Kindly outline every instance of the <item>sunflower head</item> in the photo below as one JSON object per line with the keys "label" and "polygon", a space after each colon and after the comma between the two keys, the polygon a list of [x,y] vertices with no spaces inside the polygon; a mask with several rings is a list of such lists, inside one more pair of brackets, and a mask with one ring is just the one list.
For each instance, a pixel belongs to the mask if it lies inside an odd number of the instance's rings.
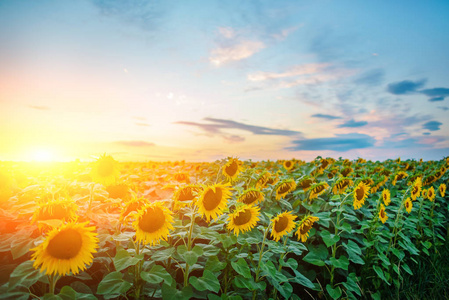
{"label": "sunflower head", "polygon": [[401,180],[409,176],[408,175],[407,173],[403,171],[399,171],[395,176],[393,181],[392,184],[395,185],[396,185],[397,181]]}
{"label": "sunflower head", "polygon": [[294,179],[291,178],[289,179],[284,180],[277,185],[275,189],[276,191],[276,200],[278,200],[285,197],[287,194],[295,190],[296,188],[296,183]]}
{"label": "sunflower head", "polygon": [[419,196],[421,192],[422,184],[421,177],[417,177],[417,178],[413,183],[411,190],[411,198],[412,200],[416,200]]}
{"label": "sunflower head", "polygon": [[391,202],[390,197],[390,191],[388,189],[384,189],[382,192],[381,196],[384,204],[386,205],[384,206],[388,206],[390,203]]}
{"label": "sunflower head", "polygon": [[382,223],[385,223],[387,221],[388,217],[387,213],[386,215],[385,207],[382,203],[381,206],[379,213],[379,217]]}
{"label": "sunflower head", "polygon": [[204,187],[202,191],[199,195],[197,199],[196,204],[198,206],[198,210],[201,215],[206,217],[207,222],[210,222],[211,219],[215,219],[223,213],[227,206],[227,200],[232,196],[231,188],[229,183],[225,184],[216,184],[209,186]]}
{"label": "sunflower head", "polygon": [[144,206],[148,203],[148,200],[142,197],[134,197],[130,200],[125,202],[125,204],[120,214],[119,221],[121,223],[126,225],[129,221],[130,218],[134,217],[134,213],[135,213]]}
{"label": "sunflower head", "polygon": [[302,189],[304,192],[308,191],[314,182],[314,179],[309,176],[306,176],[299,180],[298,187]]}
{"label": "sunflower head", "polygon": [[190,179],[189,174],[188,174],[184,172],[178,172],[174,174],[173,174],[172,178],[176,181],[184,183],[190,183]]}
{"label": "sunflower head", "polygon": [[123,183],[119,183],[117,184],[113,184],[106,187],[106,191],[108,192],[110,198],[117,199],[127,200],[130,195],[130,192],[129,187],[127,184]]}
{"label": "sunflower head", "polygon": [[435,191],[433,186],[427,190],[427,198],[432,202],[433,202],[436,196]]}
{"label": "sunflower head", "polygon": [[344,177],[342,177],[337,180],[334,185],[332,191],[335,194],[340,194],[344,193],[346,189],[354,184],[352,180],[348,178]]}
{"label": "sunflower head", "polygon": [[362,207],[364,203],[366,198],[368,197],[369,191],[369,187],[362,182],[359,182],[359,183],[355,188],[353,192],[353,196],[354,200],[353,205],[356,210]]}
{"label": "sunflower head", "polygon": [[55,200],[51,199],[45,202],[40,202],[38,207],[35,211],[32,218],[32,223],[37,222],[40,230],[47,230],[51,228],[47,226],[44,223],[40,223],[40,221],[54,220],[55,219],[65,222],[73,221],[77,219],[77,212],[79,208],[73,200],[69,199],[60,198]]}
{"label": "sunflower head", "polygon": [[264,194],[259,190],[255,188],[245,190],[238,198],[237,201],[247,205],[254,205],[263,201],[264,199]]}
{"label": "sunflower head", "polygon": [[407,212],[410,213],[412,209],[413,205],[411,200],[409,199],[411,198],[407,198],[405,201],[404,205],[406,209]]}
{"label": "sunflower head", "polygon": [[309,215],[307,215],[303,217],[303,218],[299,223],[297,231],[296,232],[297,237],[298,235],[298,240],[301,240],[301,242],[306,242],[306,241],[309,236],[309,232],[315,222],[319,220],[319,219],[320,218]]}
{"label": "sunflower head", "polygon": [[76,274],[86,269],[86,265],[90,265],[93,260],[93,255],[98,247],[99,238],[96,238],[95,227],[87,227],[88,222],[78,224],[73,222],[69,222],[51,230],[47,235],[44,242],[29,251],[35,252],[31,255],[31,259],[35,261],[33,265],[36,269],[40,267],[42,273],[45,269],[46,275],[59,275],[63,276],[71,273]]}
{"label": "sunflower head", "polygon": [[291,171],[295,166],[295,161],[293,160],[285,160],[283,163],[284,170],[285,168],[287,171]]}
{"label": "sunflower head", "polygon": [[239,173],[241,172],[242,168],[242,163],[239,159],[230,157],[227,162],[223,167],[222,174],[230,181],[231,181],[235,180]]}
{"label": "sunflower head", "polygon": [[325,192],[325,190],[330,186],[325,182],[324,181],[312,185],[309,197],[311,200],[316,198]]}
{"label": "sunflower head", "polygon": [[295,227],[295,223],[294,220],[298,217],[293,215],[290,210],[290,212],[284,212],[278,215],[274,218],[271,220],[272,228],[271,232],[271,236],[277,243],[281,237],[289,234]]}
{"label": "sunflower head", "polygon": [[271,177],[271,173],[267,171],[264,171],[258,178],[255,185],[256,188],[261,189],[265,188],[267,184],[270,177]]}
{"label": "sunflower head", "polygon": [[422,193],[422,198],[425,199],[428,197],[427,193],[427,189],[422,189],[421,195]]}
{"label": "sunflower head", "polygon": [[441,197],[445,197],[446,188],[446,184],[442,183],[441,183],[439,187],[439,190]]}
{"label": "sunflower head", "polygon": [[93,181],[100,183],[107,186],[115,183],[120,174],[119,164],[113,157],[109,155],[103,154],[93,165],[90,175],[91,175]]}
{"label": "sunflower head", "polygon": [[179,187],[175,192],[173,196],[173,198],[175,205],[175,209],[179,209],[179,208],[187,206],[191,206],[202,188],[201,186],[197,185],[189,184],[191,185],[187,185]]}
{"label": "sunflower head", "polygon": [[174,229],[173,225],[173,213],[159,202],[153,202],[145,205],[136,213],[134,215],[135,220],[132,224],[136,232],[136,240],[143,244],[149,244],[150,246],[157,245],[162,240],[166,240],[169,235],[170,231]]}
{"label": "sunflower head", "polygon": [[232,231],[238,236],[240,232],[244,232],[249,231],[256,226],[258,220],[259,222],[259,216],[258,218],[260,212],[259,208],[252,205],[243,205],[236,209],[233,213],[229,214],[228,219],[227,218],[228,223],[227,228]]}
{"label": "sunflower head", "polygon": [[353,172],[353,169],[352,168],[348,166],[349,167],[346,167],[340,171],[341,175],[344,177],[348,177],[349,174]]}

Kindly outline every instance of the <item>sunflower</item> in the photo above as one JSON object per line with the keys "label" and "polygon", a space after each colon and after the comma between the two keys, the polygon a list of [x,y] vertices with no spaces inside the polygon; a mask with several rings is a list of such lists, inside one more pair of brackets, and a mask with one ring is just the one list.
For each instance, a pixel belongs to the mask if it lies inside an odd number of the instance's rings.
{"label": "sunflower", "polygon": [[382,223],[385,223],[387,221],[388,217],[387,213],[386,215],[385,207],[382,203],[381,206],[379,213],[379,217]]}
{"label": "sunflower", "polygon": [[421,191],[422,197],[424,199],[426,199],[428,195],[427,194],[427,189],[422,189],[422,193]]}
{"label": "sunflower", "polygon": [[387,206],[391,203],[390,196],[390,191],[388,189],[384,189],[382,192],[381,196],[383,201],[385,205],[386,206]]}
{"label": "sunflower", "polygon": [[119,164],[113,157],[109,155],[103,154],[93,165],[90,175],[91,175],[93,181],[100,183],[107,186],[113,184],[120,175]]}
{"label": "sunflower", "polygon": [[292,170],[295,166],[295,164],[294,160],[287,160],[283,162],[283,167],[288,171]]}
{"label": "sunflower", "polygon": [[244,232],[249,231],[254,228],[259,220],[258,215],[259,217],[260,210],[258,207],[251,205],[243,205],[238,208],[231,215],[230,213],[227,220],[228,222],[227,228],[230,230],[233,230],[234,234],[238,236],[240,232]]}
{"label": "sunflower", "polygon": [[413,201],[417,199],[419,196],[421,192],[422,184],[421,177],[418,177],[414,182],[411,191],[411,198]]}
{"label": "sunflower", "polygon": [[237,201],[243,203],[247,205],[260,203],[261,202],[264,200],[264,194],[259,190],[255,188],[251,188],[246,190],[238,197]]}
{"label": "sunflower", "polygon": [[321,159],[320,163],[320,167],[319,168],[323,170],[327,168],[330,164],[331,162],[327,159]]}
{"label": "sunflower", "polygon": [[374,182],[372,178],[368,177],[361,179],[361,181],[366,185],[370,187],[374,185]]}
{"label": "sunflower", "polygon": [[319,219],[320,218],[308,215],[304,217],[303,218],[299,223],[298,229],[296,232],[297,237],[298,235],[298,240],[301,240],[301,242],[306,242],[307,239],[309,235],[309,232],[315,222],[319,220]]}
{"label": "sunflower", "polygon": [[278,200],[285,197],[287,194],[295,190],[296,188],[296,183],[293,178],[284,180],[278,184],[275,190],[276,190],[276,195],[275,199]]}
{"label": "sunflower", "polygon": [[432,203],[434,200],[436,195],[435,192],[433,185],[432,187],[427,190],[427,197]]}
{"label": "sunflower", "polygon": [[309,197],[310,200],[317,198],[320,195],[325,192],[325,190],[330,186],[325,182],[322,182],[314,184],[311,187],[311,191]]}
{"label": "sunflower", "polygon": [[350,179],[345,177],[342,177],[336,181],[333,187],[332,192],[335,194],[342,194],[349,186],[353,186],[354,182]]}
{"label": "sunflower", "polygon": [[42,273],[45,269],[47,275],[59,275],[63,276],[71,273],[76,274],[86,269],[86,265],[90,265],[93,260],[93,253],[97,253],[98,244],[99,240],[96,236],[95,227],[87,227],[88,222],[78,224],[73,222],[69,222],[51,230],[41,244],[29,251],[35,252],[31,255],[31,259],[36,261],[32,265],[36,269],[40,267]]}
{"label": "sunflower", "polygon": [[133,217],[133,213],[137,212],[139,210],[148,203],[148,200],[142,197],[134,197],[130,200],[125,202],[125,205],[120,213],[119,222],[125,224],[125,226],[128,222],[129,218]]}
{"label": "sunflower", "polygon": [[413,205],[411,200],[409,199],[411,198],[407,198],[405,201],[404,205],[406,209],[407,212],[410,213],[412,209]]}
{"label": "sunflower", "polygon": [[402,171],[401,171],[396,174],[392,183],[395,186],[397,182],[397,181],[401,180],[409,175],[406,172]]}
{"label": "sunflower", "polygon": [[361,208],[364,203],[366,198],[368,197],[369,191],[369,187],[362,182],[359,182],[359,183],[356,187],[353,192],[353,196],[354,200],[353,205],[356,210],[360,208]]}
{"label": "sunflower", "polygon": [[69,199],[60,198],[55,200],[52,199],[45,202],[41,202],[38,207],[35,211],[32,218],[31,223],[37,222],[40,230],[51,229],[42,223],[40,221],[54,220],[55,219],[67,222],[68,221],[75,221],[77,218],[77,212],[79,208],[73,200]]}
{"label": "sunflower", "polygon": [[123,183],[118,183],[120,184],[115,184],[109,185],[106,187],[106,191],[108,192],[110,198],[116,199],[120,199],[124,200],[128,198],[130,193],[129,192],[129,187],[127,184]]}
{"label": "sunflower", "polygon": [[306,176],[299,180],[298,187],[302,189],[303,189],[304,192],[308,191],[312,185],[314,181],[314,179],[309,177],[310,176]]}
{"label": "sunflower", "polygon": [[350,167],[346,167],[339,173],[341,173],[343,177],[348,177],[349,174],[353,172],[353,169]]}
{"label": "sunflower", "polygon": [[439,190],[441,197],[445,197],[446,188],[446,184],[442,183],[441,183],[439,187]]}
{"label": "sunflower", "polygon": [[295,228],[295,224],[294,220],[298,217],[293,215],[292,216],[291,211],[289,212],[285,212],[281,213],[271,220],[272,225],[273,224],[271,232],[271,236],[277,243],[282,236],[287,235]]}
{"label": "sunflower", "polygon": [[178,188],[175,192],[173,196],[174,201],[175,205],[175,209],[179,209],[179,208],[187,206],[191,206],[193,204],[193,200],[195,199],[202,188],[200,186],[190,184],[192,185],[186,185]]}
{"label": "sunflower", "polygon": [[222,172],[225,177],[230,181],[233,181],[238,175],[242,169],[241,165],[243,163],[236,158],[229,158],[227,162],[224,166]]}
{"label": "sunflower", "polygon": [[267,171],[265,171],[259,176],[255,184],[255,187],[259,189],[261,189],[265,188],[267,184],[270,177],[271,177],[271,173]]}
{"label": "sunflower", "polygon": [[173,225],[173,213],[159,202],[153,202],[145,205],[136,213],[134,215],[135,220],[132,224],[136,232],[136,240],[144,244],[150,244],[150,246],[159,244],[160,240],[166,240],[169,234],[169,231],[174,229]]}
{"label": "sunflower", "polygon": [[221,215],[223,211],[227,206],[227,201],[231,196],[231,191],[230,184],[228,183],[226,184],[216,184],[209,186],[205,187],[198,197],[196,203],[199,209],[199,213],[203,216],[206,216],[207,222],[210,222],[211,219],[214,219]]}
{"label": "sunflower", "polygon": [[190,179],[189,174],[188,174],[184,172],[180,172],[173,174],[172,178],[176,181],[186,183],[190,183]]}

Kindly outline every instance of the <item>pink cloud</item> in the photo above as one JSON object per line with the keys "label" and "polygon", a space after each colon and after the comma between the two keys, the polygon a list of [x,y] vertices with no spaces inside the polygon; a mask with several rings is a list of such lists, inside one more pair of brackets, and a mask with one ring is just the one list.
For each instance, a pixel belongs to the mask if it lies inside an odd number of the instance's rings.
{"label": "pink cloud", "polygon": [[265,44],[259,41],[248,40],[244,40],[229,46],[222,46],[213,50],[212,51],[208,61],[218,66],[232,61],[237,61],[248,58],[250,57],[264,48],[265,48]]}

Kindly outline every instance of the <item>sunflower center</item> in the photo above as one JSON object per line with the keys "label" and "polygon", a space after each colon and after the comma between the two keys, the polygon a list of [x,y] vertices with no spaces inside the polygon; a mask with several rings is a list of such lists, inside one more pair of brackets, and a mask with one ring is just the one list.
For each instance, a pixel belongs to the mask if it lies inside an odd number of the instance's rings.
{"label": "sunflower center", "polygon": [[385,211],[382,209],[380,213],[381,217],[381,218],[385,218],[386,214],[385,216]]}
{"label": "sunflower center", "polygon": [[238,169],[238,165],[234,160],[230,165],[225,167],[225,170],[226,174],[227,174],[232,177],[233,176],[235,175]]}
{"label": "sunflower center", "polygon": [[45,212],[41,215],[40,220],[59,219],[63,219],[69,216],[66,208],[62,205],[61,204],[57,204],[50,208],[50,207],[47,208]]}
{"label": "sunflower center", "polygon": [[82,246],[82,238],[81,234],[77,231],[73,229],[67,229],[60,232],[53,238],[49,242],[47,249],[48,253],[53,257],[59,259],[70,259],[76,257],[80,250]]}
{"label": "sunflower center", "polygon": [[358,201],[361,201],[364,197],[364,188],[360,187],[361,188],[357,188],[356,191],[356,197]]}
{"label": "sunflower center", "polygon": [[306,222],[300,229],[300,234],[303,235],[307,233],[311,228],[313,224],[314,223],[308,222]]}
{"label": "sunflower center", "polygon": [[412,194],[417,194],[419,189],[417,186],[414,186],[413,189]]}
{"label": "sunflower center", "polygon": [[215,192],[211,189],[208,190],[205,194],[203,200],[203,204],[205,208],[205,209],[209,211],[215,209],[220,203],[222,199],[222,191],[220,188],[216,188],[215,191]]}
{"label": "sunflower center", "polygon": [[278,188],[278,194],[282,194],[287,193],[290,189],[290,184],[286,183],[282,185]]}
{"label": "sunflower center", "polygon": [[274,228],[276,232],[281,232],[287,228],[289,221],[289,219],[285,216],[281,216],[276,222]]}
{"label": "sunflower center", "polygon": [[193,192],[191,188],[186,188],[181,190],[178,200],[181,201],[189,201],[194,199],[194,197]]}
{"label": "sunflower center", "polygon": [[312,191],[315,193],[321,193],[319,192],[323,191],[324,187],[324,185],[320,185],[322,186],[318,186]]}
{"label": "sunflower center", "polygon": [[290,168],[292,164],[290,161],[287,161],[285,164],[286,168]]}
{"label": "sunflower center", "polygon": [[234,217],[234,224],[237,225],[243,225],[247,223],[251,220],[252,214],[251,216],[251,211],[248,209],[246,209],[244,210],[237,215],[239,216]]}
{"label": "sunflower center", "polygon": [[250,192],[246,194],[245,195],[242,199],[242,202],[246,204],[250,204],[254,202],[258,199],[258,194],[254,192]]}
{"label": "sunflower center", "polygon": [[310,187],[312,183],[312,180],[308,179],[306,180],[304,180],[301,184],[302,188],[305,189]]}
{"label": "sunflower center", "polygon": [[100,162],[98,168],[98,174],[103,177],[106,177],[112,174],[114,169],[114,166],[112,162],[108,160],[104,160]]}
{"label": "sunflower center", "polygon": [[142,217],[139,223],[139,227],[144,231],[150,233],[152,233],[162,228],[165,222],[165,217],[163,212],[161,208],[157,207],[153,208],[148,208],[146,212]]}

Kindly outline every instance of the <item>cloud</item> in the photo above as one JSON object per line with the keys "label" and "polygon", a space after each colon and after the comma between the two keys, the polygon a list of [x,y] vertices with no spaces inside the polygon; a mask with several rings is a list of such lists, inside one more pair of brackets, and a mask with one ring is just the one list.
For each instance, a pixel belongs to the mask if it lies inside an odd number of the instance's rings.
{"label": "cloud", "polygon": [[34,105],[28,105],[28,107],[33,109],[40,110],[50,110],[50,107],[46,106]]}
{"label": "cloud", "polygon": [[427,136],[432,134],[429,132],[424,132],[423,135],[427,135]]}
{"label": "cloud", "polygon": [[142,122],[136,122],[135,125],[149,127],[147,126],[151,126],[149,124]]}
{"label": "cloud", "polygon": [[330,65],[324,63],[322,64],[307,64],[295,66],[288,70],[280,73],[270,72],[259,72],[247,75],[248,80],[253,81],[263,81],[271,79],[275,79],[289,77],[297,76],[314,74],[320,72],[324,69]]}
{"label": "cloud", "polygon": [[422,129],[426,129],[430,131],[436,131],[440,130],[440,125],[441,127],[442,123],[437,121],[430,121],[425,123],[424,123],[422,127],[424,128]]}
{"label": "cloud", "polygon": [[227,143],[231,144],[240,143],[245,141],[245,138],[237,135],[223,135],[222,137],[224,138]]}
{"label": "cloud", "polygon": [[310,150],[320,150],[345,151],[356,149],[368,148],[373,146],[375,141],[371,136],[365,134],[353,133],[348,134],[338,134],[334,137],[324,138],[319,138],[307,139],[295,140],[291,142],[296,145],[285,149],[293,151]]}
{"label": "cloud", "polygon": [[443,101],[444,99],[444,97],[440,96],[438,97],[434,97],[429,99],[430,103],[431,102]]}
{"label": "cloud", "polygon": [[443,106],[439,106],[438,108],[444,111],[445,111],[449,110],[449,107]]}
{"label": "cloud", "polygon": [[366,72],[362,74],[357,78],[354,81],[355,84],[371,86],[376,86],[381,85],[384,79],[385,73],[386,72],[382,69],[374,69]]}
{"label": "cloud", "polygon": [[328,119],[329,120],[340,119],[343,117],[336,116],[325,114],[315,114],[310,116],[316,118]]}
{"label": "cloud", "polygon": [[265,44],[263,42],[252,40],[244,40],[232,45],[227,46],[223,45],[211,51],[210,55],[209,60],[212,64],[219,66],[227,63],[233,61],[237,61],[248,58],[250,57],[264,48],[265,48]]}
{"label": "cloud", "polygon": [[134,147],[150,147],[155,146],[155,144],[150,142],[136,140],[134,141],[115,141],[114,144],[118,144],[123,146]]}
{"label": "cloud", "polygon": [[344,123],[337,126],[339,128],[350,128],[361,127],[366,125],[369,123],[366,121],[356,121],[353,119],[350,120]]}
{"label": "cloud", "polygon": [[395,95],[401,95],[413,93],[424,86],[427,80],[426,79],[422,79],[417,81],[416,82],[407,80],[402,81],[388,84],[387,89],[388,92]]}
{"label": "cloud", "polygon": [[430,97],[429,101],[434,102],[439,101],[443,101],[445,97],[448,97],[449,95],[449,88],[444,88],[441,87],[437,88],[426,89],[419,91],[421,93],[429,97]]}
{"label": "cloud", "polygon": [[288,136],[292,136],[302,134],[298,131],[279,129],[275,129],[266,127],[251,125],[246,124],[230,120],[219,119],[211,118],[205,118],[204,120],[213,123],[209,124],[181,121],[174,123],[177,124],[192,126],[195,126],[212,135],[224,135],[224,133],[220,130],[225,129],[236,129],[250,132],[256,135],[271,135]]}

